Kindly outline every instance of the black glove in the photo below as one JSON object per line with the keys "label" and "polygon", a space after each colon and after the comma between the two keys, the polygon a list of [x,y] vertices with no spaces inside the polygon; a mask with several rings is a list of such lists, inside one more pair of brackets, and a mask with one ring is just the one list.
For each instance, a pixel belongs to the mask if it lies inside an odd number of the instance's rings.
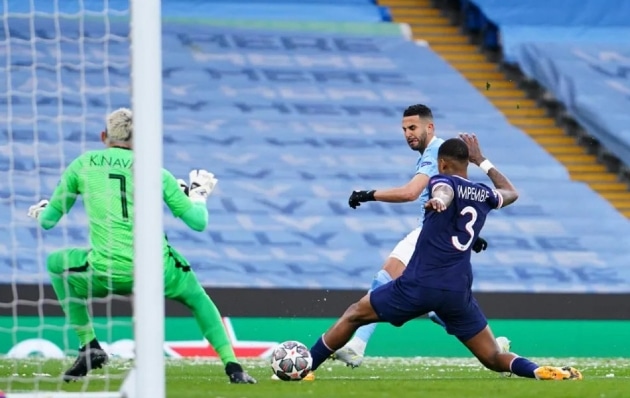
{"label": "black glove", "polygon": [[349,198],[348,204],[351,208],[355,209],[359,206],[361,202],[375,201],[374,195],[375,189],[370,191],[353,191]]}
{"label": "black glove", "polygon": [[187,183],[182,179],[178,179],[177,181],[179,185],[181,191],[185,193],[187,197],[189,195],[189,191],[190,189]]}
{"label": "black glove", "polygon": [[476,241],[473,243],[472,250],[477,253],[479,253],[482,251],[486,250],[488,244],[486,240],[480,237],[478,237]]}

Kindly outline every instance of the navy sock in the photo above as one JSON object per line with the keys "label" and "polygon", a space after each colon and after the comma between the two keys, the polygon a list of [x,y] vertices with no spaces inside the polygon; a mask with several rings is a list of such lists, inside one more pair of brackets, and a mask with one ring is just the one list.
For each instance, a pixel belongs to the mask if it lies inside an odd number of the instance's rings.
{"label": "navy sock", "polygon": [[315,371],[328,357],[334,353],[334,351],[329,349],[326,345],[323,340],[323,336],[322,335],[310,349],[310,351],[313,361],[312,367],[312,371]]}
{"label": "navy sock", "polygon": [[517,358],[513,359],[510,365],[510,370],[518,376],[522,377],[531,378],[535,378],[535,374],[534,372],[539,366],[536,364],[525,358],[519,357],[515,357]]}

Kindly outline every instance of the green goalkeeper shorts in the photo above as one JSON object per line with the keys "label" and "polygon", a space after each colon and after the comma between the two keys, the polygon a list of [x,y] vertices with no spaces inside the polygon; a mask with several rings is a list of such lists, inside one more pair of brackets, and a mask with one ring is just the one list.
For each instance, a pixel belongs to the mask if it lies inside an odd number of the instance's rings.
{"label": "green goalkeeper shorts", "polygon": [[[50,275],[62,276],[73,289],[77,297],[81,298],[96,297],[105,297],[111,294],[128,295],[133,292],[133,278],[125,279],[118,278],[113,279],[106,275],[94,272],[87,261],[89,249],[81,248],[70,248],[53,252],[47,258],[47,268]],[[166,298],[180,299],[184,296],[202,293],[203,289],[199,283],[187,260],[175,249],[171,248],[170,255],[165,261],[164,268],[164,292]]]}

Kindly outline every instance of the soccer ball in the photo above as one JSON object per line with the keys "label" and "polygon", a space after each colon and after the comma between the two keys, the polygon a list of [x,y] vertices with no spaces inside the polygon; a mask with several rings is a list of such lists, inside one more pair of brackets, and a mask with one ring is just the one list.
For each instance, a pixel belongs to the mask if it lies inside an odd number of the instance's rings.
{"label": "soccer ball", "polygon": [[286,341],[277,346],[274,350],[271,357],[271,367],[273,372],[280,380],[287,381],[297,381],[301,380],[310,372],[312,365],[312,358],[306,346],[298,341]]}

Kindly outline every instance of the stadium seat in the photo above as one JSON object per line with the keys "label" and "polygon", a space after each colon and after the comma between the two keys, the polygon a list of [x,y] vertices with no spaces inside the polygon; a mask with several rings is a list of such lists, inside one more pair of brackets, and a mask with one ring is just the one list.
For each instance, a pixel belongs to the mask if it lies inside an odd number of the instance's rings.
{"label": "stadium seat", "polygon": [[[169,216],[166,221],[168,240],[188,256],[203,283],[214,286],[364,289],[394,244],[417,225],[418,204],[391,205],[372,203],[353,211],[346,203],[351,189],[395,186],[407,181],[413,173],[416,155],[408,149],[399,127],[402,110],[412,103],[425,103],[433,107],[438,134],[446,138],[465,130],[477,133],[487,156],[508,173],[522,193],[517,205],[492,215],[483,233],[490,243],[488,251],[476,256],[477,291],[626,291],[629,285],[630,225],[609,204],[581,183],[571,181],[565,168],[521,131],[514,127],[475,89],[428,47],[409,41],[394,24],[383,27],[372,2],[310,0],[301,10],[321,10],[310,15],[328,19],[313,28],[294,29],[296,24],[264,21],[271,14],[260,12],[256,23],[219,23],[211,21],[165,19],[163,31],[164,59],[164,165],[181,179],[193,167],[207,167],[221,180],[215,195],[209,200],[210,226],[206,232],[195,233]],[[40,89],[33,99],[28,28],[17,18],[9,22],[24,38],[24,47],[16,40],[11,73],[14,106],[6,132],[0,136],[0,251],[0,279],[46,280],[43,264],[46,253],[62,246],[87,244],[86,220],[79,204],[57,230],[41,231],[25,216],[28,206],[51,193],[65,165],[84,150],[100,148],[99,136],[107,110],[128,105],[128,75],[127,24],[111,21],[108,39],[108,67],[95,61],[83,77],[73,65],[84,50],[98,57],[104,47],[98,41],[86,43],[83,49],[67,44],[65,66],[55,75],[54,43],[40,41],[36,72]],[[285,10],[287,18],[295,11],[280,0],[267,3],[250,0],[249,10]],[[328,11],[348,7],[349,14],[335,14],[345,21],[359,21],[350,32],[339,29]],[[37,35],[53,34],[55,25],[44,18],[38,21]],[[76,35],[79,25],[70,18],[60,26],[66,36]],[[207,3],[229,12],[242,3],[216,1]],[[95,22],[86,33],[103,38],[103,27]],[[471,178],[487,181],[478,170],[471,170]],[[601,237],[613,234],[622,244],[614,244]],[[7,62],[6,54],[0,53],[0,66]],[[33,101],[37,102],[37,118],[33,118]],[[59,94],[58,75],[64,86]]]}
{"label": "stadium seat", "polygon": [[532,0],[510,4],[497,0],[464,0],[460,2],[465,27],[470,30],[483,32],[484,46],[498,49],[500,34],[501,50],[504,62],[517,65],[526,76],[540,84],[565,106],[570,115],[611,154],[630,168],[630,132],[627,127],[630,120],[625,104],[630,94],[628,79],[630,68],[630,46],[627,39],[630,35],[630,22],[627,17],[630,12],[630,3],[622,0],[589,0],[581,2],[578,8],[573,0]]}

